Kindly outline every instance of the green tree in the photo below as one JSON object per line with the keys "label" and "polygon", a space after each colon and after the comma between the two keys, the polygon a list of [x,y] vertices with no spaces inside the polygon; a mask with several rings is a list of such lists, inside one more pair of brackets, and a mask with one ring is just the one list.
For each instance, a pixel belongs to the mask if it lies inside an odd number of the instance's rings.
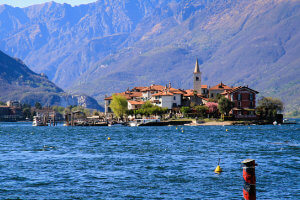
{"label": "green tree", "polygon": [[74,106],[71,110],[72,112],[76,112],[81,111],[79,112],[83,113],[84,117],[89,116],[91,115],[91,111],[89,109],[85,108],[82,106]]}
{"label": "green tree", "polygon": [[23,108],[22,112],[24,117],[29,119],[33,118],[32,117],[31,109],[28,107],[24,107],[26,108]]}
{"label": "green tree", "polygon": [[116,116],[121,118],[122,119],[128,109],[128,104],[127,100],[124,96],[120,95],[113,95],[112,98],[112,100],[110,104],[110,107]]}
{"label": "green tree", "polygon": [[2,102],[1,100],[0,103],[1,106],[6,106],[6,103]]}
{"label": "green tree", "polygon": [[284,107],[283,108],[283,103],[280,99],[276,98],[268,97],[263,97],[258,101],[258,105],[256,110],[259,115],[264,118],[269,119],[271,120],[275,118],[278,113],[283,111]]}
{"label": "green tree", "polygon": [[197,114],[199,117],[204,118],[206,116],[208,109],[208,107],[207,106],[199,105],[200,106],[195,106],[194,109],[196,110]]}
{"label": "green tree", "polygon": [[42,106],[40,102],[36,102],[35,104],[35,108],[38,109],[42,109]]}
{"label": "green tree", "polygon": [[180,112],[181,110],[181,113],[185,116],[183,117],[187,117],[187,115],[190,111],[191,110],[190,107],[181,107]]}
{"label": "green tree", "polygon": [[224,115],[228,116],[229,114],[229,113],[234,106],[235,105],[234,102],[233,102],[228,99],[224,97],[221,97],[218,101],[218,108],[221,114],[222,113]]}
{"label": "green tree", "polygon": [[61,114],[63,114],[65,109],[64,107],[58,106],[52,106],[52,110]]}
{"label": "green tree", "polygon": [[150,101],[146,101],[145,104],[143,104],[141,108],[144,109],[146,109],[154,107],[154,106]]}

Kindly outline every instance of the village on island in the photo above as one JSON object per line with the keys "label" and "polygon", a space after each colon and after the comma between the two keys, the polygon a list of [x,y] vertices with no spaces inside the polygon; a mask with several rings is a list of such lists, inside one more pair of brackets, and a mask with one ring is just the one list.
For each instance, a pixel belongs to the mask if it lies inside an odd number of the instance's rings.
{"label": "village on island", "polygon": [[[181,118],[186,117],[203,118],[218,117],[222,115],[223,119],[226,116],[232,120],[256,120],[258,116],[257,116],[255,111],[256,105],[256,97],[257,91],[246,86],[229,87],[222,82],[212,87],[208,87],[208,85],[202,85],[201,76],[202,74],[200,70],[198,60],[196,62],[193,74],[193,89],[184,90],[173,88],[170,81],[166,86],[152,84],[147,87],[134,87],[133,89],[120,93],[116,93],[111,96],[105,98],[105,115],[108,116],[116,112],[110,107],[115,95],[116,96],[123,96],[127,101],[127,113],[130,120],[134,120],[137,116],[142,119],[143,114],[135,111],[142,109],[150,104],[157,107],[165,108],[165,113],[167,113],[170,118]],[[224,103],[224,115],[221,114],[218,108],[218,102],[221,98]],[[146,116],[150,116],[153,113],[145,113]],[[151,116],[155,119],[159,118],[159,116]]]}
{"label": "village on island", "polygon": [[165,85],[138,86],[120,93],[115,93],[110,96],[105,96],[104,101],[105,108],[104,112],[87,109],[81,106],[69,106],[65,108],[58,106],[43,106],[38,103],[33,107],[27,104],[22,104],[18,101],[8,101],[6,106],[3,102],[0,106],[0,121],[12,121],[33,120],[33,126],[55,126],[59,122],[63,122],[67,126],[107,126],[118,125],[141,126],[189,125],[222,125],[245,124],[258,124],[283,123],[283,115],[279,113],[283,110],[283,103],[278,99],[274,99],[270,97],[264,97],[258,101],[258,108],[256,105],[256,99],[259,92],[247,86],[229,86],[221,82],[214,86],[202,85],[202,74],[200,70],[198,60],[196,62],[193,73],[193,89],[186,90],[173,88],[171,82]]}

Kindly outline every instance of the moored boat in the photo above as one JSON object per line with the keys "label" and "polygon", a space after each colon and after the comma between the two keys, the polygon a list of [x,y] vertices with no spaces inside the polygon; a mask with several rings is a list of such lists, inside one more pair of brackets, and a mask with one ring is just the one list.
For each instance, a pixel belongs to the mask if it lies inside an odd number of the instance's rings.
{"label": "moored boat", "polygon": [[33,121],[32,126],[48,126],[46,122],[45,122],[41,116],[38,115],[33,117]]}
{"label": "moored boat", "polygon": [[150,123],[160,122],[160,119],[151,119],[145,118],[143,119],[136,119],[128,123],[130,127],[131,126],[142,126],[147,124]]}

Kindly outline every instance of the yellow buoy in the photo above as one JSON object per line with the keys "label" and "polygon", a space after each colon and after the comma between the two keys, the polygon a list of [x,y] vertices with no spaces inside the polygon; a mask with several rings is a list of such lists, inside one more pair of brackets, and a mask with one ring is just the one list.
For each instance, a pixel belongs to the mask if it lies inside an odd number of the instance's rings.
{"label": "yellow buoy", "polygon": [[220,159],[219,157],[219,161],[217,166],[214,171],[216,173],[221,173],[222,171],[222,170],[219,164],[220,164]]}
{"label": "yellow buoy", "polygon": [[228,129],[226,129],[226,132],[228,132]]}
{"label": "yellow buoy", "polygon": [[218,165],[214,171],[216,173],[221,173],[222,171],[221,167]]}
{"label": "yellow buoy", "polygon": [[182,130],[182,133],[184,133],[184,130]]}
{"label": "yellow buoy", "polygon": [[106,139],[111,140],[111,138],[109,137]]}

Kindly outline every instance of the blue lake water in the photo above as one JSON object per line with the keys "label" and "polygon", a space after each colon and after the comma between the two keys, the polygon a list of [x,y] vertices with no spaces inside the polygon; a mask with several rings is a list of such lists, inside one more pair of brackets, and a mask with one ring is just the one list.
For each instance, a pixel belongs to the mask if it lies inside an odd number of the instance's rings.
{"label": "blue lake water", "polygon": [[[255,159],[258,164],[256,168],[257,190],[257,199],[300,199],[299,159],[300,151],[300,124],[294,125],[270,126],[217,126],[195,127],[180,126],[160,127],[32,127],[30,123],[0,123],[0,199],[149,199],[242,199],[243,183],[241,161],[248,158]],[[218,175],[213,172],[220,157],[220,165],[224,172]]]}

